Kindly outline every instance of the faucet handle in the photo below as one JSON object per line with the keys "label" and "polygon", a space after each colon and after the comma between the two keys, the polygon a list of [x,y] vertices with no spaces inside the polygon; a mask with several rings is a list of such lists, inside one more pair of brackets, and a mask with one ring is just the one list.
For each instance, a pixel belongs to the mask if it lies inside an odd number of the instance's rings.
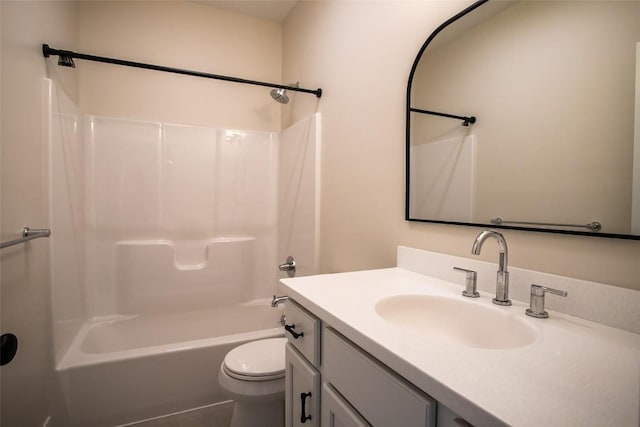
{"label": "faucet handle", "polygon": [[286,263],[279,264],[279,270],[287,273],[288,277],[294,277],[296,272],[296,262],[293,256],[289,255],[286,259]]}
{"label": "faucet handle", "polygon": [[525,313],[529,316],[537,318],[548,318],[549,316],[548,312],[544,310],[544,298],[546,293],[549,293],[560,296],[565,297],[569,294],[565,291],[564,291],[533,284],[531,284],[530,299],[530,307],[525,310]]}
{"label": "faucet handle", "polygon": [[477,272],[475,271],[453,266],[453,269],[457,271],[463,272],[467,273],[466,274],[465,290],[462,291],[462,295],[466,297],[477,298],[481,295],[477,291]]}

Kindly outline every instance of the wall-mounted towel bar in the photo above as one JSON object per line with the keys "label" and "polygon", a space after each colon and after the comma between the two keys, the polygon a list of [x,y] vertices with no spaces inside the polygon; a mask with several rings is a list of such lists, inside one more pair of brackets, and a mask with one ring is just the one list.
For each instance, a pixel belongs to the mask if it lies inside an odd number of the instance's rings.
{"label": "wall-mounted towel bar", "polygon": [[47,44],[42,44],[43,57],[48,57],[56,54],[59,58],[58,65],[75,68],[75,64],[73,58],[92,61],[145,69],[206,78],[214,79],[280,89],[284,89],[296,92],[300,92],[313,94],[319,99],[322,95],[322,89],[320,88],[314,90],[297,87],[294,85],[283,85],[240,78],[236,77],[220,75],[202,72],[150,64],[80,53],[67,50],[60,50],[49,47]]}
{"label": "wall-mounted towel bar", "polygon": [[498,217],[496,218],[492,218],[490,222],[497,225],[508,224],[530,225],[543,226],[563,227],[567,227],[586,228],[592,231],[600,231],[602,228],[602,224],[599,222],[593,222],[586,224],[571,224],[549,223],[530,222],[524,221],[508,221]]}
{"label": "wall-mounted towel bar", "polygon": [[462,116],[454,115],[446,113],[442,113],[433,111],[425,110],[414,108],[410,108],[410,111],[425,114],[433,115],[450,118],[461,120],[463,121],[462,125],[467,126],[476,122],[477,120],[475,116]]}
{"label": "wall-mounted towel bar", "polygon": [[22,237],[17,239],[5,242],[0,243],[0,249],[8,247],[28,241],[33,239],[45,237],[50,237],[51,233],[50,229],[32,229],[28,227],[24,227],[22,230]]}

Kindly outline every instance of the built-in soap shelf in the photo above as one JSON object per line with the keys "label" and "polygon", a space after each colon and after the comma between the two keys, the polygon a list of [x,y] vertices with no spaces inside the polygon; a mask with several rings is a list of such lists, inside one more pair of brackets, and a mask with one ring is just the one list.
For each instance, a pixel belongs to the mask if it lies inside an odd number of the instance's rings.
{"label": "built-in soap shelf", "polygon": [[211,263],[216,263],[216,254],[221,251],[224,253],[234,247],[246,246],[248,244],[255,241],[255,237],[216,237],[218,238],[200,239],[185,239],[177,240],[159,239],[119,241],[115,242],[117,252],[123,252],[129,255],[145,254],[145,258],[156,256],[166,260],[169,255],[173,258],[173,265],[176,270],[188,271],[205,269]]}
{"label": "built-in soap shelf", "polygon": [[252,289],[254,279],[253,266],[256,261],[256,237],[221,237],[197,240],[177,240],[159,239],[115,241],[115,282],[117,287],[118,301],[124,313],[135,313],[159,310],[174,310],[181,304],[193,306],[207,302],[209,307],[217,301],[240,301],[243,295]]}

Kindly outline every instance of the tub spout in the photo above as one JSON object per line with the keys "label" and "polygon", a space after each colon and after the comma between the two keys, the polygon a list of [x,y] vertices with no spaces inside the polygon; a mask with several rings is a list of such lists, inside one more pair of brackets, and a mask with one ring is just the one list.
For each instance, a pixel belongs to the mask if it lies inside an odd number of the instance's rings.
{"label": "tub spout", "polygon": [[273,295],[273,297],[271,303],[271,307],[275,308],[276,307],[280,304],[288,300],[288,296],[279,296]]}

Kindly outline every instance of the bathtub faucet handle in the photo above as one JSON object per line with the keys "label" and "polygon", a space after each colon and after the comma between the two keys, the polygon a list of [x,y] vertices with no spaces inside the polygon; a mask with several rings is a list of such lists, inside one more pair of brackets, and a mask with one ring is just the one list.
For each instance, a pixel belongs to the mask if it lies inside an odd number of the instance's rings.
{"label": "bathtub faucet handle", "polygon": [[285,263],[279,265],[279,270],[287,273],[288,277],[293,277],[295,276],[296,268],[296,264],[295,260],[293,256],[289,255],[286,259]]}

